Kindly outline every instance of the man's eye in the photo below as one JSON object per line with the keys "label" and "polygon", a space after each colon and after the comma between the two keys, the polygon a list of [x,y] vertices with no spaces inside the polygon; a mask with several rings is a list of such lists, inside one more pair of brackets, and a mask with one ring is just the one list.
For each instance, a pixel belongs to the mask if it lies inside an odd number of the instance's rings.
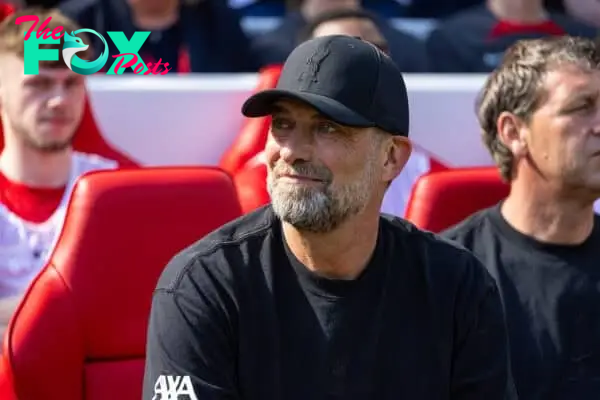
{"label": "man's eye", "polygon": [[571,113],[590,110],[594,108],[596,106],[596,102],[594,100],[590,99],[588,100],[582,101],[575,104],[574,104],[567,109],[567,113]]}
{"label": "man's eye", "polygon": [[320,133],[327,134],[331,134],[336,132],[337,131],[337,127],[333,124],[328,122],[322,122],[317,125],[317,131]]}
{"label": "man's eye", "polygon": [[271,124],[273,128],[278,129],[290,129],[291,127],[291,123],[288,121],[284,119],[278,118],[273,118]]}

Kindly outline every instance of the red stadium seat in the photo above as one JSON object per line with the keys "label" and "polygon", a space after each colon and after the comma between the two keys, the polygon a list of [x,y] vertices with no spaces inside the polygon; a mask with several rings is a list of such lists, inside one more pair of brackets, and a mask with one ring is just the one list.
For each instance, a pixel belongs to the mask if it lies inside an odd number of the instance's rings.
{"label": "red stadium seat", "polygon": [[[124,154],[120,152],[107,143],[99,129],[88,97],[86,96],[85,107],[81,123],[75,135],[73,145],[74,149],[81,152],[96,154],[101,156],[118,162],[121,168],[131,168],[138,167],[138,164]],[[0,151],[4,148],[4,142],[3,129],[0,119]]]}
{"label": "red stadium seat", "polygon": [[141,399],[147,323],[153,290],[165,265],[174,254],[216,228],[242,214],[230,176],[218,168],[157,168],[94,172],[82,178],[76,186],[70,202],[63,231],[49,263],[33,282],[12,319],[5,337],[1,364],[4,370],[0,378],[0,398],[11,400],[10,392],[20,400],[136,400]]}
{"label": "red stadium seat", "polygon": [[254,165],[250,165],[237,173],[233,178],[237,190],[240,203],[243,213],[248,213],[270,203],[270,197],[267,190],[266,183],[267,169],[266,164],[262,163]]}
{"label": "red stadium seat", "polygon": [[438,160],[432,157],[430,157],[430,166],[429,173],[433,173],[443,171],[445,171],[449,169],[449,167],[442,163]]}
{"label": "red stadium seat", "polygon": [[467,168],[453,169],[429,174],[421,177],[414,186],[407,208],[406,218],[420,228],[435,232],[439,232],[461,221],[476,211],[492,206],[507,196],[509,192],[509,185],[503,182],[500,178],[498,171],[495,167],[486,167],[484,168]]}
{"label": "red stadium seat", "polygon": [[[265,117],[261,118],[246,118],[243,126],[239,134],[232,145],[226,151],[222,157],[219,166],[232,175],[234,175],[245,166],[248,161],[252,159],[255,155],[263,151],[266,143],[270,124],[270,117]],[[281,72],[282,66],[276,65],[267,67],[260,71],[259,82],[255,91],[258,91],[275,87],[279,78]]]}

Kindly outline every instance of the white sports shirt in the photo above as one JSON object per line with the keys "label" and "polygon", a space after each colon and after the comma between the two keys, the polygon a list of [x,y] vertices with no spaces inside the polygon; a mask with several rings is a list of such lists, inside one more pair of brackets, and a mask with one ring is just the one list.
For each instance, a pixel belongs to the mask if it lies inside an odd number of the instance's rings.
{"label": "white sports shirt", "polygon": [[95,155],[73,152],[71,172],[64,195],[58,207],[49,219],[41,223],[35,223],[23,220],[0,203],[0,298],[12,296],[22,293],[46,263],[62,229],[68,201],[72,190],[78,178],[85,173],[96,170],[109,169],[114,169],[118,167],[117,162]]}

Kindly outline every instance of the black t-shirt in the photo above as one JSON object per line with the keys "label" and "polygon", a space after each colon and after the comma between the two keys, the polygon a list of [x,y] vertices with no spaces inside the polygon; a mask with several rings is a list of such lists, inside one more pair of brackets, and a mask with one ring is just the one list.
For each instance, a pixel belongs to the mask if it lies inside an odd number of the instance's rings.
{"label": "black t-shirt", "polygon": [[143,399],[166,398],[194,390],[197,400],[238,399],[244,400],[415,399],[502,400],[507,384],[508,355],[501,301],[493,279],[470,252],[430,233],[422,232],[401,219],[382,218],[375,252],[365,271],[355,281],[333,280],[317,276],[302,265],[286,246],[279,221],[268,205],[221,228],[177,255],[164,270],[154,295],[149,327]]}
{"label": "black t-shirt", "polygon": [[498,282],[505,308],[511,349],[512,371],[519,398],[530,400],[583,400],[600,399],[600,217],[596,216],[593,233],[583,244],[570,246],[542,243],[517,231],[509,225],[500,212],[500,204],[473,215],[458,225],[443,233],[446,237],[457,241],[477,255]]}

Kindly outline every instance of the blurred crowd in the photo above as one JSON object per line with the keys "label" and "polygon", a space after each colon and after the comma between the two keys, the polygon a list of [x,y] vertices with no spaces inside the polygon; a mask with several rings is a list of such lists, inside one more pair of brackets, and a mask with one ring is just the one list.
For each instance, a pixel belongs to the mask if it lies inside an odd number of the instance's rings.
{"label": "blurred crowd", "polygon": [[[107,31],[120,31],[131,34],[136,31],[152,31],[140,55],[162,60],[179,72],[220,73],[253,72],[268,65],[282,63],[294,47],[317,29],[329,33],[353,33],[386,47],[403,72],[414,73],[486,73],[497,66],[504,51],[518,39],[567,34],[576,36],[595,37],[600,26],[600,2],[593,0],[295,0],[115,0],[3,0],[18,6],[58,7],[62,13],[82,26],[103,34]],[[110,55],[117,54],[117,49],[113,47]]]}

